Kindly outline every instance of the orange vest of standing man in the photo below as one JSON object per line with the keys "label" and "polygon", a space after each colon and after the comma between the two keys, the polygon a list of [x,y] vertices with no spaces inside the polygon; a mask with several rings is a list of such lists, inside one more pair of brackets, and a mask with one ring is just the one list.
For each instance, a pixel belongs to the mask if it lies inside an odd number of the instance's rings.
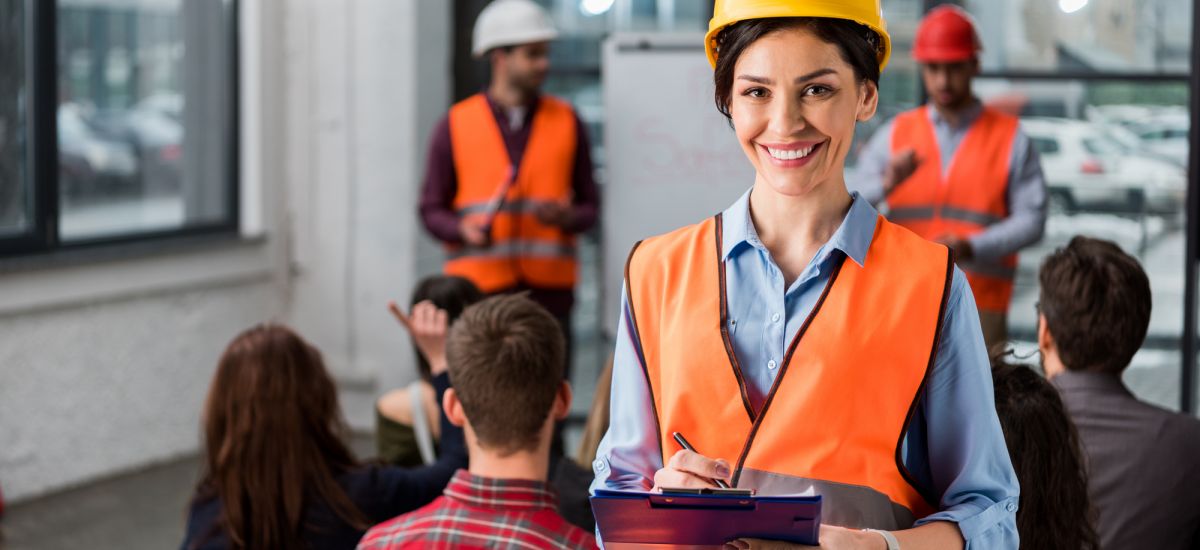
{"label": "orange vest of standing man", "polygon": [[490,245],[483,246],[448,245],[445,273],[468,278],[486,294],[523,285],[552,289],[571,289],[576,281],[575,237],[558,228],[540,222],[534,214],[538,205],[546,202],[569,203],[572,197],[572,171],[576,148],[576,122],[569,104],[548,96],[541,96],[532,121],[531,133],[520,166],[512,167],[501,132],[485,96],[477,94],[453,106],[448,114],[454,166],[458,180],[457,192],[453,204],[460,216],[490,224]]}
{"label": "orange vest of standing man", "polygon": [[[910,148],[921,161],[912,175],[887,198],[890,219],[931,240],[950,235],[965,238],[984,231],[987,227],[1008,217],[1007,192],[1012,144],[1018,128],[1018,118],[985,107],[956,151],[947,173],[942,172],[942,159],[926,106],[896,116],[891,137],[893,155]],[[1017,262],[1017,254],[1011,254],[994,263],[968,262],[961,265],[967,277],[979,310],[1007,313],[1012,294]]]}
{"label": "orange vest of standing man", "polygon": [[[663,464],[677,448],[670,435],[680,431],[705,455],[735,459],[733,485],[754,488],[764,495],[814,492],[823,496],[822,522],[838,525],[903,530],[935,509],[914,487],[902,461],[901,444],[934,358],[953,271],[947,247],[924,240],[880,216],[864,264],[844,260],[788,348],[779,372],[761,410],[753,410],[746,392],[744,379],[729,338],[720,216],[635,245],[626,267],[627,295],[632,316],[628,324],[635,332],[658,423]],[[709,376],[696,376],[695,366],[728,357],[728,370]]]}

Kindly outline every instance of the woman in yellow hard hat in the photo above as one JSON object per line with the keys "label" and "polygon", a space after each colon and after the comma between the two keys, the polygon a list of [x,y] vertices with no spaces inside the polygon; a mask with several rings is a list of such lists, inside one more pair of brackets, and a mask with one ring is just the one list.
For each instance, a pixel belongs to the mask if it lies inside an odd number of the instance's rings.
{"label": "woman in yellow hard hat", "polygon": [[[929,242],[881,217],[867,201],[847,191],[843,171],[857,122],[871,119],[877,107],[879,75],[891,51],[878,0],[717,0],[705,47],[713,64],[716,107],[730,119],[740,145],[757,173],[751,189],[721,215],[639,243],[630,254],[613,372],[610,428],[597,453],[594,488],[641,490],[715,485],[718,481],[768,494],[816,493],[823,496],[821,548],[1016,548],[1018,487],[995,411],[988,360],[971,291],[946,246]],[[672,435],[682,433],[696,451],[681,450]]]}

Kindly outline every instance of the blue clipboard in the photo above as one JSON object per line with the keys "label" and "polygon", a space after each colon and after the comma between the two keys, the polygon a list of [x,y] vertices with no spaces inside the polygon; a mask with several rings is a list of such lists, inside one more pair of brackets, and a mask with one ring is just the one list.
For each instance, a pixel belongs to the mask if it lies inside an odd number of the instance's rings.
{"label": "blue clipboard", "polygon": [[719,547],[726,542],[739,538],[754,538],[785,541],[817,546],[821,507],[821,496],[747,496],[712,494],[669,494],[596,490],[590,501],[601,537],[608,548],[630,547],[711,546]]}

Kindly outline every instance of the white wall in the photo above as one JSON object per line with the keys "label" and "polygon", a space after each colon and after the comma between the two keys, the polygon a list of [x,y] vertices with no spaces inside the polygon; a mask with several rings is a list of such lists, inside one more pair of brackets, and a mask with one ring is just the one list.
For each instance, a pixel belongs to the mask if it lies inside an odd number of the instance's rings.
{"label": "white wall", "polygon": [[386,302],[390,297],[405,301],[415,281],[415,257],[421,232],[415,210],[428,132],[448,105],[450,92],[450,3],[440,0],[403,1],[367,0],[350,1],[289,1],[286,17],[287,87],[291,91],[286,118],[295,123],[286,137],[288,182],[293,208],[291,217],[293,285],[290,316],[297,328],[317,342],[344,388],[344,405],[354,427],[371,427],[373,397],[384,388],[396,386],[413,378],[412,355],[407,338],[387,313]]}
{"label": "white wall", "polygon": [[0,261],[0,485],[12,502],[198,451],[200,406],[217,357],[230,338],[245,327],[270,318],[289,322],[322,349],[343,390],[343,406],[355,428],[370,429],[373,396],[414,377],[407,340],[385,312],[386,299],[406,297],[416,277],[415,255],[421,238],[415,204],[428,130],[449,103],[450,3],[443,0],[256,0],[242,3],[243,240],[195,248],[173,247],[127,259],[83,262],[57,267]]}

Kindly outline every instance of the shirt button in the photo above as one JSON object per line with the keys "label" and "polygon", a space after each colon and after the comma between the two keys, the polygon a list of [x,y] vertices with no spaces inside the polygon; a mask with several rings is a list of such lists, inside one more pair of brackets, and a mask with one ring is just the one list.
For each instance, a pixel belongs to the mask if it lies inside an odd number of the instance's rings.
{"label": "shirt button", "polygon": [[1017,504],[1013,502],[1009,502],[1006,506],[1007,511],[1010,512],[1016,512],[1017,510]]}
{"label": "shirt button", "polygon": [[778,322],[780,318],[780,316],[777,312],[776,314],[773,314],[771,319],[773,323],[774,322]]}
{"label": "shirt button", "polygon": [[768,368],[774,370],[777,366],[777,364],[775,360],[770,360],[767,364]]}
{"label": "shirt button", "polygon": [[606,468],[605,462],[601,459],[597,459],[593,462],[593,466],[596,472],[604,472]]}

